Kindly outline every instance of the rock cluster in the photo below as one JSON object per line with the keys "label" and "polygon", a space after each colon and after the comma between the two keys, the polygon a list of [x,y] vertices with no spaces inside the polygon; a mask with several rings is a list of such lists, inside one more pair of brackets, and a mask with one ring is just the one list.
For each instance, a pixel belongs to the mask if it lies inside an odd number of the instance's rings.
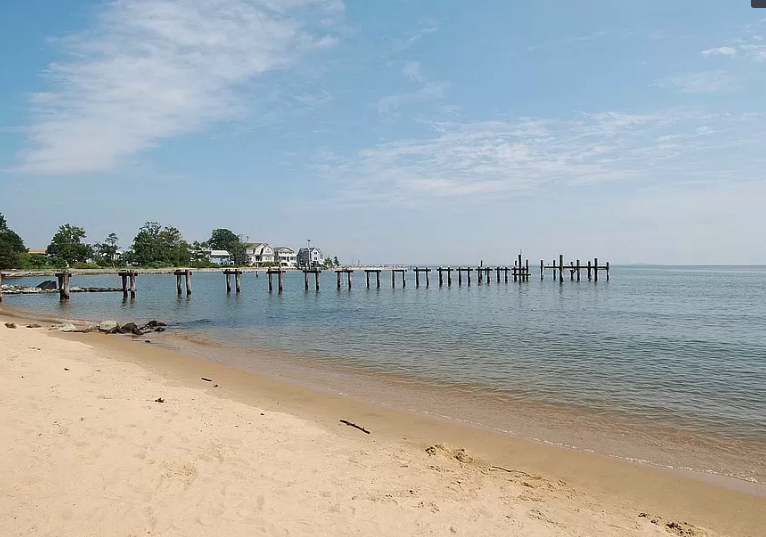
{"label": "rock cluster", "polygon": [[159,321],[153,320],[141,326],[132,322],[121,325],[115,321],[111,320],[104,320],[97,324],[91,325],[83,329],[79,328],[72,323],[66,322],[53,326],[52,329],[62,332],[98,332],[106,334],[120,334],[143,335],[150,332],[164,332],[168,324]]}

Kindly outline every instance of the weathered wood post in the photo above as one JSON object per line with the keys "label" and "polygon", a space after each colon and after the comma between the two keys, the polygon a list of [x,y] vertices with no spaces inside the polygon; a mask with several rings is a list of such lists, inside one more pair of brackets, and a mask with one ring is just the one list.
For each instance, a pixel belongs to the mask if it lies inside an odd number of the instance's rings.
{"label": "weathered wood post", "polygon": [[341,272],[342,271],[338,270],[336,272],[337,285],[337,289],[340,289],[341,287]]}
{"label": "weathered wood post", "polygon": [[564,259],[563,254],[562,253],[561,255],[560,253],[559,260],[559,282],[563,282]]}
{"label": "weathered wood post", "polygon": [[469,287],[471,284],[471,273],[473,269],[471,267],[467,267],[466,269],[467,273],[467,283]]}
{"label": "weathered wood post", "polygon": [[594,258],[594,281],[597,282],[598,280],[598,269],[599,271],[598,262],[598,258]]}
{"label": "weathered wood post", "polygon": [[425,269],[426,281],[426,288],[429,288],[430,286],[430,279],[429,277],[430,269],[428,268]]}
{"label": "weathered wood post", "polygon": [[462,267],[458,267],[457,271],[458,273],[458,283],[459,287],[462,286]]}
{"label": "weathered wood post", "polygon": [[578,258],[576,261],[577,280],[579,282],[581,279],[580,273],[581,267],[580,261]]}
{"label": "weathered wood post", "polygon": [[128,296],[128,275],[125,273],[121,273],[123,274],[120,274],[122,282],[122,286],[123,298],[127,298]]}
{"label": "weathered wood post", "polygon": [[379,288],[380,288],[381,285],[380,280],[381,271],[377,269],[376,274],[376,287]]}
{"label": "weathered wood post", "polygon": [[187,296],[191,295],[192,293],[192,273],[190,270],[186,270],[185,272],[186,286],[186,292]]}
{"label": "weathered wood post", "polygon": [[70,279],[71,273],[65,271],[57,275],[59,282],[59,288],[60,300],[70,300]]}
{"label": "weathered wood post", "polygon": [[269,270],[267,270],[268,283],[268,287],[269,293],[272,293],[273,291],[272,272]]}
{"label": "weathered wood post", "polygon": [[405,288],[406,288],[406,271],[404,268],[401,272],[402,276],[402,287]]}
{"label": "weathered wood post", "polygon": [[278,273],[278,293],[281,294],[283,293],[284,283],[284,271],[280,269]]}
{"label": "weathered wood post", "polygon": [[180,296],[182,293],[182,272],[180,271],[175,271],[177,288],[177,294]]}
{"label": "weathered wood post", "polygon": [[448,282],[448,287],[451,287],[452,285],[452,270],[451,266],[447,268]]}
{"label": "weathered wood post", "polygon": [[226,281],[226,289],[227,293],[231,293],[231,274],[230,272],[227,268],[224,272]]}
{"label": "weathered wood post", "polygon": [[501,272],[501,268],[502,267],[498,266],[496,268],[496,279],[497,283],[500,283],[501,279],[500,272]]}
{"label": "weathered wood post", "polygon": [[235,270],[235,289],[236,293],[240,293],[241,291],[241,276],[242,272],[238,270]]}
{"label": "weathered wood post", "polygon": [[[415,267],[415,270],[416,288],[419,288],[420,284],[420,271],[418,267]],[[392,272],[392,276],[393,278],[393,274]]]}
{"label": "weathered wood post", "polygon": [[509,278],[508,274],[509,270],[509,267],[506,266],[504,269],[504,282],[507,283],[508,283]]}
{"label": "weathered wood post", "polygon": [[555,282],[557,280],[556,265],[556,261],[555,258],[552,262],[553,272],[553,278]]}
{"label": "weathered wood post", "polygon": [[393,269],[392,268],[391,272],[392,288],[395,288],[395,270]]}
{"label": "weathered wood post", "polygon": [[315,287],[316,291],[319,291],[320,289],[320,270],[317,270],[314,272],[315,276]]}
{"label": "weathered wood post", "polygon": [[365,272],[366,278],[366,286],[369,290],[370,284],[370,280],[369,275],[370,277],[370,272],[366,270]]}
{"label": "weathered wood post", "polygon": [[441,266],[436,270],[438,270],[439,286],[442,287],[443,285],[443,270]]}
{"label": "weathered wood post", "polygon": [[483,267],[481,266],[477,269],[478,273],[478,283],[480,286],[483,282]]}
{"label": "weathered wood post", "polygon": [[528,281],[531,275],[529,268],[529,261],[527,258],[525,261],[525,280],[527,280]]}
{"label": "weathered wood post", "polygon": [[574,270],[575,270],[573,261],[570,261],[570,281],[574,281]]}
{"label": "weathered wood post", "polygon": [[591,267],[591,262],[592,261],[588,260],[587,265],[587,275],[589,282],[592,278]]}
{"label": "weathered wood post", "polygon": [[351,290],[352,286],[352,271],[348,269],[347,274],[348,289]]}
{"label": "weathered wood post", "polygon": [[541,260],[540,265],[540,272],[541,280],[545,279],[544,278],[544,262],[545,261]]}
{"label": "weathered wood post", "polygon": [[608,282],[610,278],[610,263],[608,262],[607,261],[605,266],[606,268],[606,278]]}
{"label": "weathered wood post", "polygon": [[305,290],[308,290],[309,288],[309,271],[305,270],[304,271],[304,286]]}

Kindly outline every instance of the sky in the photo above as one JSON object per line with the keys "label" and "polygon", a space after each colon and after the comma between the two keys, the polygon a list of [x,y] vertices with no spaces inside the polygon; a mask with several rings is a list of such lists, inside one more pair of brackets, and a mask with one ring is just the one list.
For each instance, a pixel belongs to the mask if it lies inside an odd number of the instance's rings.
{"label": "sky", "polygon": [[126,248],[146,220],[178,227],[188,241],[207,239],[214,228],[228,228],[255,241],[298,248],[310,242],[347,263],[510,263],[520,250],[530,261],[597,257],[616,263],[705,264],[766,264],[766,10],[752,9],[746,0],[646,0],[638,3],[597,0],[152,0],[25,0],[0,6],[0,210],[30,248],[44,248],[61,223],[83,226],[93,242],[115,231]]}

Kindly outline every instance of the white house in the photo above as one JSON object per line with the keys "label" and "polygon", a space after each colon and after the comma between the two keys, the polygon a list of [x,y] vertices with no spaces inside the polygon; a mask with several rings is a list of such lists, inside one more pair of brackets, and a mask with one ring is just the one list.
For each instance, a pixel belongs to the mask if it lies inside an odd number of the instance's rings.
{"label": "white house", "polygon": [[208,256],[211,263],[219,265],[226,265],[230,264],[232,260],[229,252],[225,250],[210,250]]}
{"label": "white house", "polygon": [[296,252],[292,249],[288,247],[275,247],[274,250],[274,254],[277,264],[281,267],[286,268],[295,267],[297,263],[297,259]]}
{"label": "white house", "polygon": [[275,262],[274,249],[267,243],[249,243],[246,248],[245,254],[248,264],[252,266],[262,266],[262,265]]}
{"label": "white house", "polygon": [[309,248],[300,248],[297,255],[297,264],[301,267],[315,267],[324,265],[324,259],[321,250],[315,247]]}

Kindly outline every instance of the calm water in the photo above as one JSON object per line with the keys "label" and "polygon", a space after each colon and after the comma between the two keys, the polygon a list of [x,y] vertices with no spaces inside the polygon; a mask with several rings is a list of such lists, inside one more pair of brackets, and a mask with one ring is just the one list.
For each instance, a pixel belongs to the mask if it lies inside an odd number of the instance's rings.
{"label": "calm water", "polygon": [[[440,287],[432,272],[430,288],[415,288],[414,274],[408,274],[407,288],[392,289],[389,273],[383,273],[381,289],[365,289],[363,273],[355,274],[353,291],[335,289],[335,274],[323,273],[321,292],[303,290],[303,274],[287,273],[284,294],[268,294],[266,275],[243,274],[241,295],[227,295],[222,274],[194,273],[194,297],[176,297],[173,275],[142,275],[137,278],[138,299],[123,303],[121,294],[74,294],[70,303],[61,306],[56,295],[6,297],[6,305],[78,319],[164,320],[177,326],[181,332],[234,345],[216,358],[245,367],[260,359],[247,349],[265,349],[283,365],[293,357],[295,367],[328,372],[314,381],[332,386],[332,372],[361,379],[355,394],[400,406],[438,413],[541,439],[674,466],[684,466],[766,482],[766,267],[613,267],[611,281],[556,283],[552,280],[478,285],[458,287]],[[72,286],[117,286],[118,276],[74,276]],[[5,283],[40,283],[41,277]],[[256,369],[269,369],[264,361]]]}

